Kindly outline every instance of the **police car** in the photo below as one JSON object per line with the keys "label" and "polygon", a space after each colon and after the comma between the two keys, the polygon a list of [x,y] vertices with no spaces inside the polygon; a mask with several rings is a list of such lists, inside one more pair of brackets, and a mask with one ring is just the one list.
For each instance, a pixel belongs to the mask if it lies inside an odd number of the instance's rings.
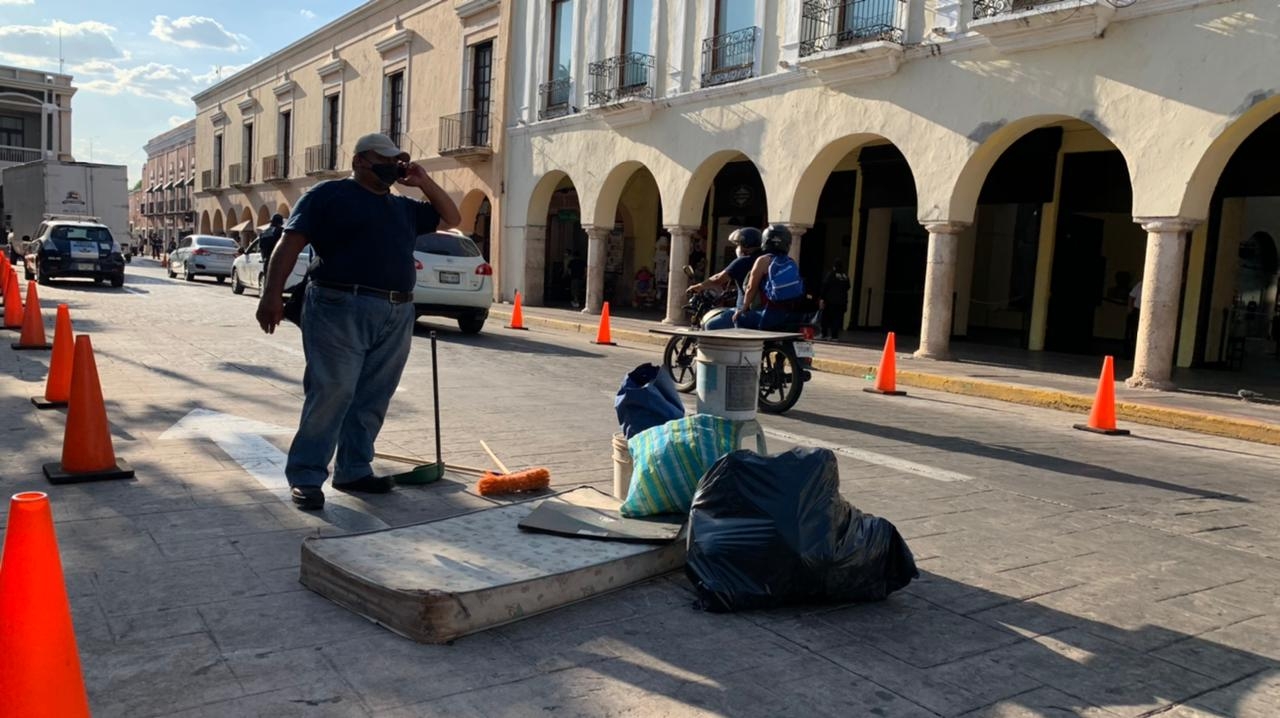
{"label": "police car", "polygon": [[113,237],[109,229],[95,218],[60,219],[55,217],[45,219],[39,226],[35,237],[24,247],[24,272],[27,279],[36,279],[41,285],[48,285],[53,278],[87,278],[99,282],[108,282],[114,287],[123,287],[125,261],[119,244]]}

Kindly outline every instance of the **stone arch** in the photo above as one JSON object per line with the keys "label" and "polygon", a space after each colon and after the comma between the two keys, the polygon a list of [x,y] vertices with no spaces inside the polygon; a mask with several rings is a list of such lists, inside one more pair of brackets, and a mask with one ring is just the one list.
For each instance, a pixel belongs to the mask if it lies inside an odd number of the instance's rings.
{"label": "stone arch", "polygon": [[1088,124],[1120,152],[1125,161],[1129,176],[1130,184],[1134,185],[1133,176],[1134,163],[1112,136],[1096,123],[1076,117],[1056,114],[1045,114],[1028,116],[999,126],[976,146],[957,175],[952,185],[949,206],[949,220],[968,223],[973,221],[979,196],[988,175],[995,164],[1014,143],[1033,130],[1067,120],[1072,120]]}
{"label": "stone arch", "polygon": [[201,213],[198,231],[201,234],[209,234],[211,231],[211,220],[209,212],[206,210]]}
{"label": "stone arch", "polygon": [[[593,197],[583,199],[584,206],[591,208],[584,211],[584,217],[589,217],[594,226],[613,226],[623,193],[628,183],[636,173],[644,170],[654,177],[653,172],[642,162],[630,160],[619,163],[611,170],[597,188]],[[659,201],[665,206],[662,196],[662,186],[658,184]]]}
{"label": "stone arch", "polygon": [[225,231],[225,227],[222,210],[217,208],[212,215],[212,221],[209,229],[210,233],[217,234],[221,234]]}
{"label": "stone arch", "polygon": [[259,207],[257,217],[256,226],[260,226],[268,224],[271,216],[271,212],[267,206],[264,204]]}
{"label": "stone arch", "polygon": [[291,212],[289,205],[285,202],[280,202],[276,208],[276,212],[287,219]]}
{"label": "stone arch", "polygon": [[248,207],[245,207],[242,211],[240,217],[240,222],[248,222],[252,223],[254,218],[252,210]]}
{"label": "stone arch", "polygon": [[1188,180],[1179,211],[1180,216],[1195,219],[1208,218],[1211,199],[1221,176],[1228,163],[1245,140],[1270,119],[1280,113],[1280,93],[1258,102],[1220,130],[1200,159]]}
{"label": "stone arch", "polygon": [[[819,198],[828,179],[839,163],[852,152],[867,144],[888,140],[879,134],[871,133],[858,133],[840,138],[831,142],[817,152],[797,181],[793,198],[788,216],[778,218],[787,221],[811,226],[815,220]],[[919,175],[912,169],[913,178]],[[906,159],[910,167],[910,158]]]}
{"label": "stone arch", "polygon": [[572,183],[577,186],[565,171],[553,170],[546,173],[536,184],[531,194],[527,210],[527,226],[543,226],[546,221],[547,210],[553,193],[566,177]]}
{"label": "stone arch", "polygon": [[473,189],[466,193],[459,205],[461,221],[456,229],[470,236],[475,230],[476,216],[481,206],[487,198],[483,190],[479,189]]}
{"label": "stone arch", "polygon": [[[715,152],[703,160],[690,176],[678,209],[678,224],[696,227],[701,225],[704,202],[715,178],[723,167],[730,162],[740,159],[750,160],[759,172],[759,165],[742,151],[729,149]],[[767,192],[768,185],[764,184]]]}

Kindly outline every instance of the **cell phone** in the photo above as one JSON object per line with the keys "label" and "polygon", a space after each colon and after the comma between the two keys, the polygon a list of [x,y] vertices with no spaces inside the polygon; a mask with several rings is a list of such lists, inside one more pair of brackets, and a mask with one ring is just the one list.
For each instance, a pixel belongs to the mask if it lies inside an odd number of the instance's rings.
{"label": "cell phone", "polygon": [[406,178],[409,172],[407,163],[401,162],[397,166],[397,177],[401,179]]}

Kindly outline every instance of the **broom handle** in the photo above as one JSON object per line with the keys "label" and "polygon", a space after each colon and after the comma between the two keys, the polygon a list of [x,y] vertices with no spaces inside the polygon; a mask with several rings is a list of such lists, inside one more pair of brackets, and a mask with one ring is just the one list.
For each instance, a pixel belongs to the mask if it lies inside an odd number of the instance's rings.
{"label": "broom handle", "polygon": [[430,332],[431,348],[433,399],[435,436],[435,453],[437,466],[442,464],[440,414],[437,362],[437,344],[436,331]]}
{"label": "broom handle", "polygon": [[[410,465],[423,465],[431,463],[416,457],[383,452],[375,452],[375,457],[387,460]],[[481,468],[451,463],[444,466],[447,468],[467,473],[482,474],[487,470]]]}
{"label": "broom handle", "polygon": [[502,462],[490,448],[483,439],[479,442],[484,450],[490,457],[503,474],[511,474],[510,470]]}

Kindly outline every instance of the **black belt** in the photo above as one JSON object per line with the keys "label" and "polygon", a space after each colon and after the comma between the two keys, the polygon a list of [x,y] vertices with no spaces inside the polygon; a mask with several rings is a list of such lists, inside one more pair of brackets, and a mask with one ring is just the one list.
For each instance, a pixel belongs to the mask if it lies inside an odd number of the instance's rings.
{"label": "black belt", "polygon": [[387,290],[361,285],[355,285],[312,279],[309,284],[322,288],[345,292],[363,296],[370,296],[383,299],[395,305],[413,302],[413,292]]}

